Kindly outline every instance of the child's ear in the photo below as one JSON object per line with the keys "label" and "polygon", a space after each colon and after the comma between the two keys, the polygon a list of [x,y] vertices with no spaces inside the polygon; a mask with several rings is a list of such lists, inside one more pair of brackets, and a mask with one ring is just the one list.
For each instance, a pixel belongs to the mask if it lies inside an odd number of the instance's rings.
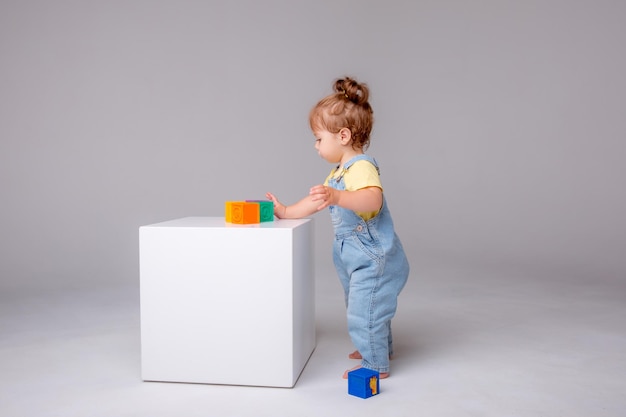
{"label": "child's ear", "polygon": [[347,145],[351,143],[352,139],[352,137],[350,129],[346,128],[342,128],[339,133],[341,142],[343,145]]}

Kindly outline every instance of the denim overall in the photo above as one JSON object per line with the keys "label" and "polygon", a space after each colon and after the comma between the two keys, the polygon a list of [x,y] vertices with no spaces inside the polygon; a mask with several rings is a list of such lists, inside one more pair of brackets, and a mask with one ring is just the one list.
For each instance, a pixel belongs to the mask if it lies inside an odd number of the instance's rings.
{"label": "denim overall", "polygon": [[[392,219],[383,194],[383,204],[379,213],[369,221],[365,221],[353,211],[336,206],[329,207],[335,234],[333,249],[333,260],[345,293],[348,329],[352,342],[361,354],[363,367],[381,372],[389,372],[389,358],[393,351],[391,329],[391,320],[395,314],[397,306],[397,298],[407,280],[409,272],[409,265],[401,243],[394,230]],[[368,160],[378,169],[376,162],[371,156],[361,154],[344,164],[344,171],[337,177],[328,180],[328,185],[338,190],[345,190],[344,175],[351,165],[360,160]]]}

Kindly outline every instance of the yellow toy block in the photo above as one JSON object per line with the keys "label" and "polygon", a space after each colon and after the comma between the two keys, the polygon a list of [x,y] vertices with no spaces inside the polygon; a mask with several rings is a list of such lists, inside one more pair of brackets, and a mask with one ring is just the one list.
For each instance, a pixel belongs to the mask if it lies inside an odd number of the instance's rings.
{"label": "yellow toy block", "polygon": [[260,206],[258,203],[254,203],[241,201],[227,201],[225,204],[225,218],[226,222],[240,224],[252,224],[260,222]]}

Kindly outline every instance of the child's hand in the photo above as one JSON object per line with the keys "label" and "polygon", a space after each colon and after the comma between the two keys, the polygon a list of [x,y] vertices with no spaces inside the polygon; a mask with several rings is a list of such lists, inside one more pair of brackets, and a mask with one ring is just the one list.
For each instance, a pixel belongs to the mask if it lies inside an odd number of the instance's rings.
{"label": "child's hand", "polygon": [[334,188],[321,185],[316,185],[310,189],[310,196],[312,197],[312,201],[321,201],[322,203],[317,209],[318,211],[323,209],[331,205],[337,205],[338,192]]}
{"label": "child's hand", "polygon": [[274,195],[268,192],[266,194],[266,198],[274,203],[274,215],[279,218],[283,218],[285,214],[286,208]]}

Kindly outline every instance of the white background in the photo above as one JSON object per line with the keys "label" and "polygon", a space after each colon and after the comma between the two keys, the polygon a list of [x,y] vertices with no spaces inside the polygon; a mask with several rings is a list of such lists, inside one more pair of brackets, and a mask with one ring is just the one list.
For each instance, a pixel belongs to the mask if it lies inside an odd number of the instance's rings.
{"label": "white background", "polygon": [[[626,199],[624,189],[626,145],[626,103],[625,4],[613,1],[250,1],[227,2],[175,1],[1,1],[0,6],[0,285],[6,289],[138,280],[138,226],[189,215],[222,215],[225,200],[262,198],[270,190],[289,203],[307,194],[309,186],[322,182],[331,167],[317,156],[308,126],[308,110],[330,91],[334,78],[349,74],[369,84],[376,120],[370,152],[381,164],[383,184],[399,233],[409,251],[414,270],[426,261],[483,263],[625,277]],[[326,214],[318,215],[318,262],[330,264],[330,226]]]}
{"label": "white background", "polygon": [[[626,337],[623,324],[626,281],[626,164],[626,53],[626,2],[605,0],[455,1],[333,1],[0,0],[0,414],[15,416],[171,416],[384,415],[489,416],[613,416],[623,414]],[[310,108],[330,91],[334,78],[350,74],[369,84],[376,120],[370,153],[380,162],[385,193],[413,269],[393,325],[397,356],[379,397],[363,400],[348,396],[341,374],[351,365],[341,289],[332,270],[330,247],[332,232],[327,213],[316,215],[317,348],[294,390],[179,384],[148,384],[140,381],[138,226],[188,216],[220,216],[226,200],[258,199],[271,190],[287,203],[298,200],[332,168],[316,155],[307,119]]]}

